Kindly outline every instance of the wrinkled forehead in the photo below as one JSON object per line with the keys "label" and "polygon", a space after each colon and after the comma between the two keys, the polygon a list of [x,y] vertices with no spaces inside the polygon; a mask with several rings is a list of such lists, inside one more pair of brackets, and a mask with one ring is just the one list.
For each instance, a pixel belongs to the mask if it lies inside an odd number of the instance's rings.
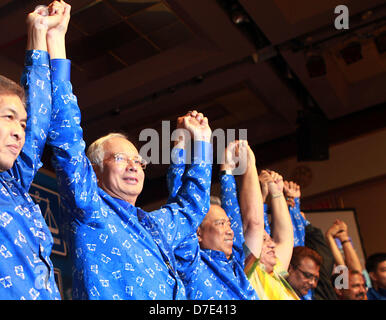
{"label": "wrinkled forehead", "polygon": [[11,111],[20,119],[26,119],[27,115],[27,113],[25,107],[20,98],[16,95],[0,95],[0,111],[10,110]]}
{"label": "wrinkled forehead", "polygon": [[314,260],[307,256],[304,256],[299,262],[299,267],[300,267],[306,271],[308,271],[312,273],[318,273],[320,268],[315,262]]}
{"label": "wrinkled forehead", "polygon": [[120,137],[112,137],[103,143],[103,147],[105,155],[107,155],[119,153],[124,153],[130,155],[138,155],[138,151],[134,145],[128,140],[124,138]]}
{"label": "wrinkled forehead", "polygon": [[222,219],[229,220],[229,219],[224,209],[220,206],[216,204],[211,204],[209,211],[208,210],[207,216],[213,220],[217,220]]}
{"label": "wrinkled forehead", "polygon": [[349,275],[349,284],[352,285],[364,285],[365,283],[365,281],[363,275],[358,273],[354,273],[354,274],[350,272]]}
{"label": "wrinkled forehead", "polygon": [[212,223],[219,220],[223,220],[227,221],[230,219],[229,218],[224,210],[221,206],[213,204],[212,203],[209,209],[209,210],[205,216],[204,220],[202,221],[202,225],[208,223]]}

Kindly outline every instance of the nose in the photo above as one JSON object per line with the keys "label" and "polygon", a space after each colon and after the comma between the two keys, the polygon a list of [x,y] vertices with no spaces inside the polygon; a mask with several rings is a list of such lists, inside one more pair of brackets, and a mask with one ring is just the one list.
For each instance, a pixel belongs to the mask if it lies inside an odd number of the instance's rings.
{"label": "nose", "polygon": [[310,283],[311,288],[316,288],[318,281],[316,277],[312,276],[312,277],[308,279],[309,285]]}
{"label": "nose", "polygon": [[129,171],[133,172],[137,172],[138,170],[138,168],[133,161],[130,160],[128,163],[127,167],[125,168]]}
{"label": "nose", "polygon": [[272,249],[275,248],[275,243],[272,239],[268,239],[270,240],[268,241],[267,246]]}
{"label": "nose", "polygon": [[11,135],[18,141],[20,141],[23,137],[25,134],[24,128],[22,126],[18,121],[15,121],[12,127]]}
{"label": "nose", "polygon": [[230,225],[227,225],[226,235],[227,234],[228,235],[232,235],[232,238],[234,234],[233,230]]}

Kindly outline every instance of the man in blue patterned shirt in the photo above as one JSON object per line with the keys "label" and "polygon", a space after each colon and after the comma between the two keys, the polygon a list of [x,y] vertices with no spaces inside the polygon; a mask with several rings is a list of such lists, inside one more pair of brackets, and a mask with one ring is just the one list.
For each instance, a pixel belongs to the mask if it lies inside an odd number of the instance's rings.
{"label": "man in blue patterned shirt", "polygon": [[[206,155],[211,149],[210,139],[211,131],[206,117],[194,111],[180,118],[184,127],[194,139],[194,147],[193,160],[182,178],[182,186],[174,201],[152,212],[147,212],[135,206],[138,195],[142,192],[145,165],[134,145],[122,134],[111,134],[99,139],[90,146],[88,153],[90,159],[86,156],[82,130],[80,126],[80,111],[67,73],[65,80],[56,78],[56,73],[62,74],[63,68],[69,70],[70,61],[63,58],[56,61],[52,79],[52,114],[51,131],[47,141],[53,149],[53,163],[57,174],[59,190],[63,207],[62,219],[65,226],[74,265],[73,276],[73,299],[186,299],[184,286],[176,270],[175,248],[198,227],[209,208],[209,194],[211,178],[211,159]],[[55,35],[57,40],[64,44],[64,33]]]}
{"label": "man in blue patterned shirt", "polygon": [[[254,156],[246,141],[233,141],[226,150],[225,156],[221,169],[220,183],[221,187],[221,203],[211,202],[210,210],[196,232],[192,231],[191,236],[186,238],[177,249],[178,270],[185,284],[188,299],[195,300],[253,300],[259,298],[244,273],[244,260],[243,243],[247,242],[252,248],[259,239],[256,234],[262,234],[264,226],[263,219],[263,204],[255,164]],[[168,186],[170,194],[169,201],[173,200],[181,185],[181,179],[185,169],[184,155],[180,152],[180,158],[170,168],[168,172]],[[240,212],[237,196],[236,182],[232,172],[236,165],[236,154],[243,155],[242,159],[247,163],[247,169],[242,178],[240,197],[247,204],[245,212]],[[253,218],[256,223],[252,223],[246,218]],[[236,152],[236,150],[243,149],[243,152]]]}
{"label": "man in blue patterned shirt", "polygon": [[[56,13],[51,16],[43,16],[40,8],[28,15],[27,21],[28,29],[28,38],[22,82],[24,90],[6,77],[0,77],[0,233],[0,299],[61,299],[54,277],[53,266],[49,257],[52,249],[53,239],[40,210],[39,206],[34,203],[28,193],[29,188],[37,171],[43,165],[40,161],[49,127],[51,114],[51,99],[50,67],[46,39],[48,29],[56,26],[59,21],[59,17]],[[26,103],[23,98],[25,89]]]}

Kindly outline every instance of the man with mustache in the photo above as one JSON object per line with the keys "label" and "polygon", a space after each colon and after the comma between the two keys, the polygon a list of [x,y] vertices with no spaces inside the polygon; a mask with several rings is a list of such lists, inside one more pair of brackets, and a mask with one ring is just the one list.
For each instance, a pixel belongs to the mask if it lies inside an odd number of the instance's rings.
{"label": "man with mustache", "polygon": [[[326,236],[327,242],[331,249],[336,265],[341,268],[341,273],[338,272],[331,277],[333,287],[339,300],[367,300],[367,290],[364,276],[362,275],[363,268],[358,256],[351,242],[348,231],[348,225],[343,221],[338,218],[328,230],[327,229]],[[334,239],[339,239],[340,242],[343,249],[343,256],[337,245]]]}
{"label": "man with mustache", "polygon": [[[51,74],[49,56],[47,52],[47,37],[50,31],[58,25],[60,18],[58,14],[54,13],[50,16],[45,15],[45,8],[38,8],[27,16],[28,35],[27,48],[25,59],[25,66],[21,81],[24,89],[12,81],[0,75],[0,229],[0,299],[5,300],[18,299],[60,299],[60,293],[55,282],[52,262],[49,257],[52,249],[53,241],[51,234],[39,208],[27,194],[36,173],[42,165],[40,160],[46,140],[50,123],[51,111],[51,85],[50,80]],[[53,11],[56,4],[52,3],[50,7]]]}
{"label": "man with mustache", "polygon": [[[232,141],[226,149],[224,160],[220,168],[220,174],[221,200],[216,197],[211,197],[211,204],[208,212],[197,230],[192,230],[191,235],[175,250],[178,263],[178,271],[186,287],[187,298],[193,300],[257,300],[258,296],[244,273],[244,259],[243,244],[247,243],[252,247],[256,242],[255,232],[261,234],[264,226],[263,217],[263,206],[253,152],[246,141]],[[168,173],[168,185],[170,193],[170,199],[174,198],[175,194],[181,186],[182,182],[181,178],[186,169],[185,161],[180,161],[179,163],[171,166]],[[240,202],[247,203],[244,212],[240,211],[237,195],[236,181],[232,173],[236,166],[245,173],[241,175]],[[248,218],[247,211],[254,219],[255,224]]]}
{"label": "man with mustache", "polygon": [[[365,281],[364,277],[362,273],[356,270],[347,270],[340,274],[334,274],[331,279],[337,296],[339,300],[367,300],[367,290]],[[340,277],[348,277],[348,279],[341,281]]]}
{"label": "man with mustache", "polygon": [[320,267],[323,261],[321,256],[315,251],[307,247],[302,246],[298,246],[293,249],[293,252],[288,271],[288,275],[287,280],[288,282],[302,300],[306,296],[309,291],[315,289],[319,280],[319,275]]}

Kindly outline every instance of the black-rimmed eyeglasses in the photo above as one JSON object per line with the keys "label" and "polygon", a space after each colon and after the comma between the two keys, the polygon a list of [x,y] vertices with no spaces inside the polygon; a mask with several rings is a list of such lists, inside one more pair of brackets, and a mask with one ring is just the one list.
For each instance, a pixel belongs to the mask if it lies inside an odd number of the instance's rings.
{"label": "black-rimmed eyeglasses", "polygon": [[308,272],[301,270],[297,265],[296,269],[301,272],[304,277],[309,280],[314,280],[316,284],[319,280],[319,277],[312,274]]}

